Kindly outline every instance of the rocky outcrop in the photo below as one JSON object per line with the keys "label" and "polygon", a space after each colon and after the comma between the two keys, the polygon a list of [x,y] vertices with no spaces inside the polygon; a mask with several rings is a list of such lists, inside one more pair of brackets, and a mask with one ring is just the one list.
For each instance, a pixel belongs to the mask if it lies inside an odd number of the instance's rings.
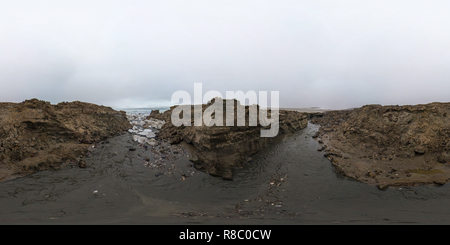
{"label": "rocky outcrop", "polygon": [[[234,100],[234,125],[237,125],[237,111],[239,107],[244,107],[245,111],[245,126],[206,126],[203,121],[201,126],[181,126],[177,127],[172,124],[171,115],[176,106],[163,113],[153,113],[149,116],[166,121],[158,136],[174,144],[183,141],[193,146],[190,159],[196,168],[204,171],[212,175],[220,176],[226,179],[232,179],[233,169],[242,167],[249,159],[249,156],[257,152],[267,146],[281,136],[305,128],[307,124],[307,119],[305,114],[294,111],[279,110],[279,131],[277,137],[261,137],[261,129],[267,129],[272,126],[262,127],[258,118],[257,122],[257,126],[249,126],[249,115],[255,108],[240,105],[239,101]],[[223,125],[226,125],[226,100],[223,100]],[[202,105],[202,113],[216,101],[213,99],[210,103]],[[194,113],[191,114],[191,125],[194,125]],[[259,119],[259,108],[257,105],[256,110]],[[191,106],[192,112],[194,111],[194,106]]]}
{"label": "rocky outcrop", "polygon": [[[7,179],[13,175],[30,173],[39,170],[57,168],[65,161],[78,161],[92,144],[106,138],[117,135],[131,128],[124,111],[116,111],[111,108],[77,101],[69,103],[65,102],[54,105],[44,101],[33,99],[18,103],[0,103],[0,181]],[[84,163],[79,164],[84,167]]]}
{"label": "rocky outcrop", "polygon": [[322,125],[316,136],[322,147],[318,150],[324,150],[326,155],[335,166],[337,171],[349,177],[365,182],[376,185],[382,189],[388,186],[404,186],[422,184],[443,184],[450,181],[450,103],[432,103],[423,105],[392,106],[370,105],[351,110],[326,112],[322,118],[314,118],[313,122]]}
{"label": "rocky outcrop", "polygon": [[172,106],[174,107],[171,107],[171,110],[163,111],[165,112],[160,112],[160,110],[152,110],[150,114],[147,118],[147,120],[153,119],[162,120],[168,120],[170,118],[171,114],[171,111],[176,107]]}

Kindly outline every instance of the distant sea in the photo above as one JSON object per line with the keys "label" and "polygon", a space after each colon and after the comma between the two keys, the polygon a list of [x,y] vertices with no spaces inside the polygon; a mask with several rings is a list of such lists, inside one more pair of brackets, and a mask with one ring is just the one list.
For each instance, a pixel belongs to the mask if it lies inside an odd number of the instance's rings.
{"label": "distant sea", "polygon": [[128,114],[145,114],[149,115],[150,114],[152,110],[158,110],[161,112],[163,112],[170,109],[169,107],[151,107],[149,108],[118,108],[115,110],[122,110],[126,112]]}

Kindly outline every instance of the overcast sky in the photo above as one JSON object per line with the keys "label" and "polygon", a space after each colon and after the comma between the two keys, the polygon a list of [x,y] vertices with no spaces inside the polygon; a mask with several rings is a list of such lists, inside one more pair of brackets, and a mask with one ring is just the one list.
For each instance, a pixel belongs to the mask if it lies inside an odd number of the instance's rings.
{"label": "overcast sky", "polygon": [[54,103],[77,100],[115,107],[139,107],[167,105],[176,90],[185,90],[193,95],[194,83],[202,83],[204,93],[209,90],[217,90],[225,96],[225,91],[279,91],[280,107],[318,107],[335,109],[357,107],[367,104],[413,104],[450,101],[450,1],[376,0],[291,0],[254,1],[242,0],[145,0],[141,1],[91,0],[66,1],[62,0],[16,0],[0,2],[0,101],[20,102],[26,99],[37,98]]}

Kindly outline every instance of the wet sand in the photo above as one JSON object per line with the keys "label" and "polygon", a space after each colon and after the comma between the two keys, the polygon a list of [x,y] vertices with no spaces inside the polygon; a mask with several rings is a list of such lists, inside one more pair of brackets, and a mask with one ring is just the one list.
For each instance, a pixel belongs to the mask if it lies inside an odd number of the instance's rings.
{"label": "wet sand", "polygon": [[337,174],[332,164],[317,149],[320,145],[312,138],[319,126],[309,123],[307,128],[285,138],[280,142],[252,156],[252,160],[241,169],[236,170],[234,181],[227,181],[196,170],[188,159],[189,152],[180,145],[169,146],[166,142],[157,147],[140,147],[128,133],[96,144],[86,158],[87,168],[80,168],[74,164],[69,164],[58,170],[41,171],[24,177],[0,183],[0,224],[397,224],[401,223],[440,224],[450,222],[450,213],[446,208],[450,203],[449,185],[392,188],[382,191],[373,186]]}

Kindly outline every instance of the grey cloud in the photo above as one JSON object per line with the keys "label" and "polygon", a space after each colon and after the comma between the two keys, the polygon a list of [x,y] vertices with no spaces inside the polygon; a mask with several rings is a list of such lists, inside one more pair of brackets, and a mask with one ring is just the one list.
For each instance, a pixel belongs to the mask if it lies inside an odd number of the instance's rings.
{"label": "grey cloud", "polygon": [[223,94],[227,91],[280,91],[280,107],[302,107],[317,106],[336,109],[360,106],[371,103],[388,104],[413,104],[437,101],[448,101],[450,52],[449,41],[450,18],[446,12],[450,5],[444,1],[379,1],[375,2],[357,1],[135,1],[71,1],[18,1],[3,3],[0,9],[0,101],[20,101],[35,97],[53,102],[79,100],[118,107],[160,105],[169,102],[173,91],[184,90],[192,93],[194,82],[203,83],[203,91],[216,90]]}

